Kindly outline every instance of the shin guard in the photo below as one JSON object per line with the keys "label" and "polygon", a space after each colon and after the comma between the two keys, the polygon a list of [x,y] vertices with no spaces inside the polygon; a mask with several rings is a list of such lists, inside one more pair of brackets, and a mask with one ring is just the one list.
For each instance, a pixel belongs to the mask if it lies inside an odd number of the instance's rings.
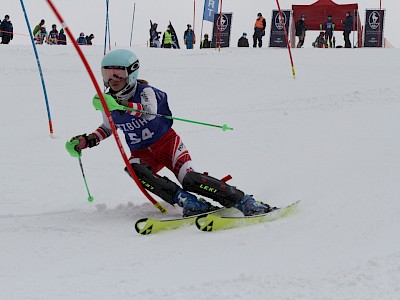
{"label": "shin guard", "polygon": [[[180,188],[178,185],[166,177],[161,177],[156,174],[153,174],[150,167],[146,165],[136,163],[132,163],[131,165],[140,182],[141,182],[144,188],[153,193],[161,198],[165,201],[173,205],[174,203],[173,199],[175,195]],[[127,168],[123,169],[129,174]]]}
{"label": "shin guard", "polygon": [[188,191],[193,192],[198,194],[209,198],[220,203],[225,207],[231,207],[234,205],[244,197],[244,193],[234,187],[229,185],[222,181],[207,175],[194,172],[190,172],[186,174],[183,180],[183,188]]}

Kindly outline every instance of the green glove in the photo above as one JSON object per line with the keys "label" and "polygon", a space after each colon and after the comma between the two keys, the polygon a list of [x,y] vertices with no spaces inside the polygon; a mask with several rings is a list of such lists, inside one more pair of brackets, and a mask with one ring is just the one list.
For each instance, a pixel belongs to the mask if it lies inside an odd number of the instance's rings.
{"label": "green glove", "polygon": [[[109,110],[109,111],[120,110],[126,110],[126,107],[123,106],[117,103],[117,102],[112,96],[107,94],[103,94],[105,101]],[[100,97],[96,94],[93,99],[93,105],[95,109],[104,112],[104,108],[101,102]]]}
{"label": "green glove", "polygon": [[80,149],[78,150],[76,146],[79,144],[79,140],[78,139],[74,139],[72,140],[67,142],[66,144],[66,148],[69,153],[72,157],[81,157],[82,154]]}
{"label": "green glove", "polygon": [[72,157],[82,157],[81,150],[86,148],[88,147],[91,148],[98,145],[100,143],[99,142],[95,136],[96,135],[90,134],[88,135],[84,134],[72,138],[71,140],[66,143],[66,148],[69,153]]}
{"label": "green glove", "polygon": [[320,25],[320,29],[321,31],[323,27],[321,23]]}

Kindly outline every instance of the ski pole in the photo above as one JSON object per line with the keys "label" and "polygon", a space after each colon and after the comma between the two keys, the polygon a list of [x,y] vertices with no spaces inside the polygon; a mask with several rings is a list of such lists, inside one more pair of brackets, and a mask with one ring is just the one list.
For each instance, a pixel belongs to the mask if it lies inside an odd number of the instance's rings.
{"label": "ski pole", "polygon": [[82,162],[81,157],[78,157],[79,162],[81,170],[85,185],[88,195],[88,201],[91,202],[95,199],[94,198],[90,193],[87,182],[84,172]]}
{"label": "ski pole", "polygon": [[[221,128],[224,131],[229,130],[233,130],[233,128],[228,126],[227,124],[219,125],[202,122],[186,119],[159,114],[151,113],[148,112],[143,110],[140,110],[124,106],[117,103],[113,97],[107,94],[103,94],[104,97],[106,101],[108,108],[110,111],[115,110],[126,110],[138,112],[142,114],[151,115],[149,116],[162,117],[168,119],[187,122],[202,125],[213,127]],[[95,95],[93,99],[93,105],[97,111],[98,110],[103,111],[104,109],[101,103],[98,95]]]}

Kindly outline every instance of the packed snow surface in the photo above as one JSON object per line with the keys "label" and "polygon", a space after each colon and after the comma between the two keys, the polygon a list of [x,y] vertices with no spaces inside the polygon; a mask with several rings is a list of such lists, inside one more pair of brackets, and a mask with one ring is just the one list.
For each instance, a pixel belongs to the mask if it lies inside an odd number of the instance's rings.
{"label": "packed snow surface", "polygon": [[[209,123],[232,126],[235,130],[224,132],[216,128],[175,121],[174,126],[188,148],[198,170],[220,178],[232,174],[231,184],[263,201],[275,206],[283,206],[301,198],[301,204],[295,215],[273,222],[211,233],[200,232],[194,226],[147,236],[138,235],[134,229],[134,222],[143,217],[166,218],[180,216],[181,208],[162,203],[169,211],[164,216],[146,198],[123,170],[125,164],[112,137],[94,148],[83,151],[82,162],[89,188],[95,200],[89,204],[78,160],[69,156],[64,143],[75,135],[92,132],[102,121],[101,114],[92,108],[92,99],[96,92],[87,73],[73,47],[41,46],[39,50],[54,131],[53,137],[49,135],[48,117],[40,77],[31,45],[0,47],[2,61],[0,74],[2,115],[0,119],[0,246],[0,299],[108,299],[352,299],[398,299],[400,294],[400,154],[400,49],[292,49],[297,78],[293,78],[287,49],[168,50],[164,49],[133,48],[141,62],[140,76],[167,93],[174,116]],[[99,64],[103,55],[102,45],[82,48],[102,88]],[[173,177],[169,171],[161,171],[162,175]]]}

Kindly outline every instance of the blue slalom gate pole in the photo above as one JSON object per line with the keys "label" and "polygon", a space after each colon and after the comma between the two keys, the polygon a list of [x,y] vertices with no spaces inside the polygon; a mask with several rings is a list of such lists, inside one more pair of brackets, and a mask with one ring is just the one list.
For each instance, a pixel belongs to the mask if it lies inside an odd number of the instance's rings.
{"label": "blue slalom gate pole", "polygon": [[130,47],[132,46],[132,42],[133,30],[134,25],[135,9],[136,3],[134,3],[133,11],[132,22],[131,30],[130,43]]}
{"label": "blue slalom gate pole", "polygon": [[27,15],[23,0],[20,0],[20,1],[24,15],[28,29],[32,44],[34,51],[41,80],[44,95],[45,99],[46,107],[47,111],[48,119],[50,134],[51,138],[53,135],[53,129],[50,110],[47,93],[45,84],[42,70],[37,50],[36,46],[30,25]]}
{"label": "blue slalom gate pole", "polygon": [[111,46],[110,31],[110,23],[108,18],[108,39],[109,51],[111,51]]}
{"label": "blue slalom gate pole", "polygon": [[108,16],[109,8],[109,0],[106,0],[106,12],[105,31],[104,48],[104,55],[106,55],[107,43],[107,36],[109,29],[109,14]]}

